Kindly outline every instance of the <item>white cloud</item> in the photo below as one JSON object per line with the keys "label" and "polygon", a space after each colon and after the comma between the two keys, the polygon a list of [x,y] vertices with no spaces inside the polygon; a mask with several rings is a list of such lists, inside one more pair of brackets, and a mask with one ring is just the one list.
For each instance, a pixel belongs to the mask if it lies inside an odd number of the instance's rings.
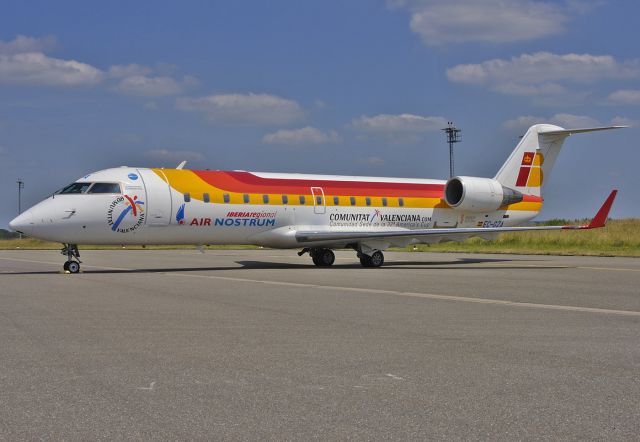
{"label": "white cloud", "polygon": [[102,71],[90,65],[73,60],[64,60],[49,57],[41,53],[32,52],[9,55],[0,55],[0,83],[11,84],[23,84],[57,86],[81,86],[92,85],[102,82],[104,75]]}
{"label": "white cloud", "polygon": [[48,36],[40,38],[30,37],[19,35],[12,40],[7,42],[0,40],[0,54],[9,55],[21,53],[36,52],[45,52],[54,48],[57,46],[57,39],[53,36]]}
{"label": "white cloud", "polygon": [[556,3],[527,0],[400,0],[388,0],[389,6],[406,8],[411,12],[410,29],[421,37],[424,44],[434,46],[450,43],[478,42],[491,43],[506,43],[531,40],[556,34],[562,31],[568,15],[564,8]]}
{"label": "white cloud", "polygon": [[262,141],[267,144],[276,144],[297,146],[312,145],[319,145],[323,144],[334,143],[339,140],[338,134],[334,131],[323,131],[313,127],[308,126],[303,128],[290,130],[284,129],[279,130],[273,133],[268,134],[263,137]]}
{"label": "white cloud", "polygon": [[269,94],[256,94],[252,93],[244,94],[222,94],[195,98],[187,97],[178,98],[176,102],[177,108],[184,111],[202,112],[208,120],[215,123],[238,124],[260,124],[269,125],[286,124],[302,119],[303,111],[297,102]]}
{"label": "white cloud", "polygon": [[559,113],[561,114],[556,114],[551,118],[551,122],[560,126],[571,129],[575,128],[579,128],[596,127],[602,125],[597,119],[587,116],[567,114],[565,113]]}
{"label": "white cloud", "polygon": [[[587,116],[564,113],[558,113],[550,117],[530,116],[521,116],[504,122],[502,127],[512,130],[524,131],[534,124],[553,124],[570,129],[604,126],[602,122],[595,118]],[[624,119],[626,123],[622,121],[624,117],[616,117],[611,120],[611,125],[627,125],[632,120]]]}
{"label": "white cloud", "polygon": [[109,77],[116,78],[123,78],[127,77],[145,75],[150,74],[153,70],[149,67],[133,63],[134,64],[122,65],[113,65],[109,67],[108,73]]}
{"label": "white cloud", "polygon": [[193,161],[195,162],[204,160],[204,156],[198,152],[186,150],[153,149],[144,152],[144,156],[154,161],[173,162],[178,163],[182,161]]}
{"label": "white cloud", "polygon": [[351,121],[351,127],[359,131],[374,133],[401,134],[417,134],[441,129],[446,126],[447,122],[445,118],[437,116],[422,116],[405,113],[396,115],[390,114],[381,114],[374,116],[362,116]]}
{"label": "white cloud", "polygon": [[503,128],[511,130],[523,130],[528,128],[536,124],[544,123],[550,121],[543,117],[529,116],[519,116],[519,117],[505,121],[503,124]]}
{"label": "white cloud", "polygon": [[180,82],[170,77],[163,76],[153,77],[142,75],[135,75],[124,78],[116,85],[115,90],[123,94],[150,97],[157,97],[178,94],[182,92],[189,86],[198,82],[192,77],[185,77]]}
{"label": "white cloud", "polygon": [[[630,79],[640,77],[640,60],[618,61],[609,55],[569,54],[560,55],[547,52],[529,53],[507,59],[494,59],[475,64],[464,64],[455,66],[445,71],[450,82],[484,86],[498,93],[533,97],[534,103],[555,106],[581,103],[593,92],[585,89],[584,85],[606,80]],[[583,86],[581,91],[576,85]]]}
{"label": "white cloud", "polygon": [[630,105],[640,105],[640,90],[619,90],[614,92],[609,95],[609,101],[615,104]]}
{"label": "white cloud", "polygon": [[640,75],[640,68],[637,60],[622,62],[616,61],[613,57],[606,55],[599,56],[588,54],[570,54],[560,55],[547,52],[539,52],[531,54],[523,54],[508,60],[502,59],[493,59],[477,64],[465,64],[452,67],[446,71],[448,79],[453,82],[471,84],[486,85],[499,92],[520,95],[555,94],[565,91],[563,87],[557,82],[590,83],[606,79],[616,79],[633,78]]}
{"label": "white cloud", "polygon": [[620,116],[616,116],[611,120],[611,124],[614,125],[627,126],[632,127],[636,127],[640,126],[640,121],[636,120],[626,117]]}

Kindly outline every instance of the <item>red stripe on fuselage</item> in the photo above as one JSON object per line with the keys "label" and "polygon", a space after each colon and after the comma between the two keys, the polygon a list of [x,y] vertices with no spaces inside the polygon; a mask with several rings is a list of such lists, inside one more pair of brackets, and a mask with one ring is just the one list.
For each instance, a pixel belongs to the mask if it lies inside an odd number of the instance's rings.
{"label": "red stripe on fuselage", "polygon": [[332,195],[357,196],[373,196],[439,198],[443,196],[444,184],[429,184],[407,183],[347,181],[317,180],[278,178],[263,178],[247,172],[197,171],[192,171],[199,177],[212,186],[233,192],[242,193],[270,193],[293,194],[309,194],[311,187],[322,187],[325,194]]}

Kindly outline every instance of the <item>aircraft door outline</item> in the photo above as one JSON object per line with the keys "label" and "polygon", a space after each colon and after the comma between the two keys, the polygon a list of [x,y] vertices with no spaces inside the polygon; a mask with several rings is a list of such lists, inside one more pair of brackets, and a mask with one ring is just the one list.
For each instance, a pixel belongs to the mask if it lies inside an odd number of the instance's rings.
{"label": "aircraft door outline", "polygon": [[314,214],[326,214],[326,200],[324,192],[321,187],[311,187],[312,196],[314,205]]}

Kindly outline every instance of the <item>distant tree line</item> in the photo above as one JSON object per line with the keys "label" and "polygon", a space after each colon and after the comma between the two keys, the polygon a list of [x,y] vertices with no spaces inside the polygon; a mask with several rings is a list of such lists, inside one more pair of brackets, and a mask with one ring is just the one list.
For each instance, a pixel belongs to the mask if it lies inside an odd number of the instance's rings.
{"label": "distant tree line", "polygon": [[19,234],[16,232],[12,232],[5,229],[0,229],[0,240],[12,239],[19,238]]}

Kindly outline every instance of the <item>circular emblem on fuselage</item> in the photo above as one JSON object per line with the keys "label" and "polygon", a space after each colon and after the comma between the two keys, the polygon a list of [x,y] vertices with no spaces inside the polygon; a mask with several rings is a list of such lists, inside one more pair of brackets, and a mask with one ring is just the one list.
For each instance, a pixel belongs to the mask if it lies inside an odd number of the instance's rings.
{"label": "circular emblem on fuselage", "polygon": [[143,224],[145,219],[144,206],[144,202],[139,200],[137,196],[121,195],[116,198],[109,206],[107,212],[107,223],[110,227],[112,231],[122,233],[129,233],[135,231]]}

